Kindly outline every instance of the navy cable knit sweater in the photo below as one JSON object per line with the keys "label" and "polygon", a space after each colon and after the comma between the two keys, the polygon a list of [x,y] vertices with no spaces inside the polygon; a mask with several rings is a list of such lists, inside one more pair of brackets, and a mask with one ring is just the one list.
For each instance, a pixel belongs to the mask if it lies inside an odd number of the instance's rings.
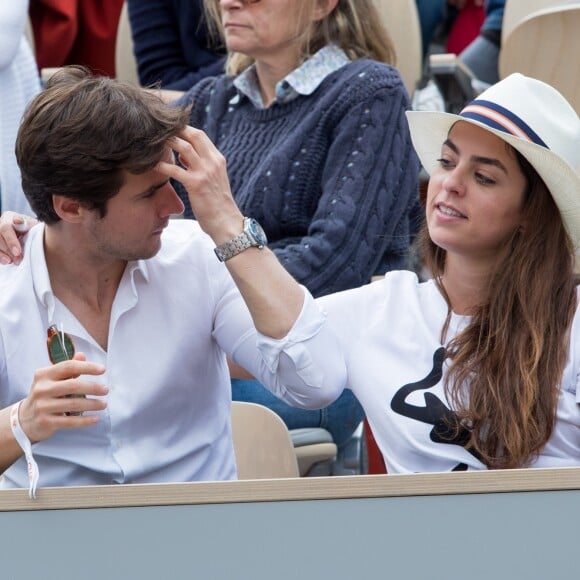
{"label": "navy cable knit sweater", "polygon": [[[226,158],[233,194],[243,213],[257,219],[265,229],[271,247],[287,270],[316,296],[367,284],[373,274],[406,267],[413,212],[417,209],[419,163],[412,146],[404,112],[409,105],[407,94],[397,71],[388,65],[363,59],[350,63],[328,76],[313,94],[260,110],[238,93],[228,75],[204,79],[189,91],[180,102],[192,104],[191,125],[204,130]],[[193,217],[185,192],[177,188],[186,205],[186,216]]]}

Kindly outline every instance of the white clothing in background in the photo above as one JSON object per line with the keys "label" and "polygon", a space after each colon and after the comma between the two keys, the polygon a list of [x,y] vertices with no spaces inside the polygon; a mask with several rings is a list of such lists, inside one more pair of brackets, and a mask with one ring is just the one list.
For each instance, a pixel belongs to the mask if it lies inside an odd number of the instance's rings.
{"label": "white clothing in background", "polygon": [[28,11],[28,3],[20,0],[8,0],[0,3],[0,177],[1,211],[10,210],[32,215],[32,212],[22,190],[19,169],[17,165],[14,150],[17,132],[25,107],[41,88],[35,59],[24,34]]}

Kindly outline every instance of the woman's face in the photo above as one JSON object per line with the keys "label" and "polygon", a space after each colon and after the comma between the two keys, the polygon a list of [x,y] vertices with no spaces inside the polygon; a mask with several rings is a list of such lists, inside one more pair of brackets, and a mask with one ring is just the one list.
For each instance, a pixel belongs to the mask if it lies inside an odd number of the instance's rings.
{"label": "woman's face", "polygon": [[219,0],[222,22],[228,51],[242,53],[253,58],[257,61],[264,61],[276,66],[277,62],[298,61],[303,37],[316,15],[310,12],[310,0]]}
{"label": "woman's face", "polygon": [[522,211],[526,181],[518,163],[514,151],[502,140],[488,131],[465,122],[459,121],[454,125],[441,149],[441,156],[438,167],[432,174],[428,185],[426,211],[427,222],[430,236],[434,243],[447,251],[449,256],[454,253],[493,263],[514,231],[522,224]]}

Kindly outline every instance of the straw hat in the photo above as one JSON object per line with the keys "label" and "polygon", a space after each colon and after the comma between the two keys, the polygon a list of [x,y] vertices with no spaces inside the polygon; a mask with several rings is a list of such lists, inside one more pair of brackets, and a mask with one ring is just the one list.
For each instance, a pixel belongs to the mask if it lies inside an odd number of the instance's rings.
{"label": "straw hat", "polygon": [[423,166],[429,174],[436,167],[442,145],[454,123],[461,120],[486,129],[514,147],[528,160],[545,182],[559,209],[564,223],[575,247],[580,249],[580,120],[574,109],[558,91],[544,82],[515,73],[492,86],[468,104],[458,115],[440,112],[422,111],[408,111],[407,115],[413,144]]}

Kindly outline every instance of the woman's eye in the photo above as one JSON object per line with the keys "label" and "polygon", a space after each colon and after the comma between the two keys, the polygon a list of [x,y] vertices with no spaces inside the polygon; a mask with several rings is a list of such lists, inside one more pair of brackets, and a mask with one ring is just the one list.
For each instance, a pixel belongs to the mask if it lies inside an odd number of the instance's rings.
{"label": "woman's eye", "polygon": [[491,179],[491,178],[485,175],[480,173],[476,173],[475,175],[476,179],[477,182],[483,185],[491,185],[495,184],[495,180]]}
{"label": "woman's eye", "polygon": [[437,161],[442,168],[446,169],[451,167],[452,165],[451,161],[449,159],[443,158],[439,158],[441,159],[437,159]]}

